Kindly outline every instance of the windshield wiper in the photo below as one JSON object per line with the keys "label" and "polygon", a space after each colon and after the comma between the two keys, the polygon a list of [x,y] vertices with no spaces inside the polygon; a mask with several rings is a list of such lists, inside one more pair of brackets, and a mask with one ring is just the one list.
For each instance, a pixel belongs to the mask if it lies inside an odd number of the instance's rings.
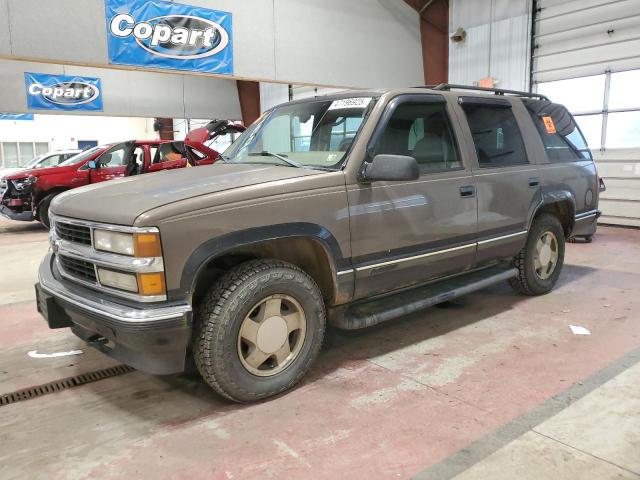
{"label": "windshield wiper", "polygon": [[263,156],[274,157],[284,162],[290,166],[298,168],[305,168],[305,166],[282,155],[267,151],[264,150],[260,152],[253,152],[248,154],[248,156]]}

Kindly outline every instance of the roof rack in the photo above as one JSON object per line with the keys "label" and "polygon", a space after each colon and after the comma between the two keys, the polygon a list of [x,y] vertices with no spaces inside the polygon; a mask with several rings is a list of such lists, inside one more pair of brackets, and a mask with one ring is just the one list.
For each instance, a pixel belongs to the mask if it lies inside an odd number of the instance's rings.
{"label": "roof rack", "polygon": [[488,88],[476,86],[459,85],[455,84],[441,83],[437,85],[429,85],[418,87],[419,88],[427,88],[435,90],[442,90],[449,91],[453,89],[460,90],[467,90],[487,92],[492,92],[496,95],[513,95],[523,97],[537,98],[545,100],[550,100],[544,95],[536,93],[512,90],[492,88]]}

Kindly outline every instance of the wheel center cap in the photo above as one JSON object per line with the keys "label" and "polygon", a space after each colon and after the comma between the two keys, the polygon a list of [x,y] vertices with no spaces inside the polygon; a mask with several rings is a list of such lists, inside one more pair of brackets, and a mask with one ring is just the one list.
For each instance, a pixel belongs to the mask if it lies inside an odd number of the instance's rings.
{"label": "wheel center cap", "polygon": [[278,316],[274,316],[269,318],[268,318],[261,323],[257,333],[257,345],[259,349],[265,353],[273,353],[280,349],[287,339],[287,325],[284,319]]}
{"label": "wheel center cap", "polygon": [[544,245],[541,249],[539,255],[540,261],[543,265],[547,265],[550,261],[551,257],[551,249],[548,245]]}

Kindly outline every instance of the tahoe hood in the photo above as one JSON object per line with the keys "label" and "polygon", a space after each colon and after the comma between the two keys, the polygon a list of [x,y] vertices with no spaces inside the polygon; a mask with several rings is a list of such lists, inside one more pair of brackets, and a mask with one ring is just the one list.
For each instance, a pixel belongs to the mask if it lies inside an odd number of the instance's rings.
{"label": "tahoe hood", "polygon": [[282,181],[322,173],[322,171],[273,165],[243,164],[230,164],[218,163],[213,165],[162,171],[90,185],[71,190],[57,196],[51,204],[51,212],[62,216],[92,221],[124,225],[133,225],[137,217],[150,210],[190,198],[263,183]]}

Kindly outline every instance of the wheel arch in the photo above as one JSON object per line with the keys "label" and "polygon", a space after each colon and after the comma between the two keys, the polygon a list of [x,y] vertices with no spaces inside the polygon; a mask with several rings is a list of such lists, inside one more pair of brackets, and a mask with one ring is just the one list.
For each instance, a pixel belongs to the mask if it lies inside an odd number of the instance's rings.
{"label": "wheel arch", "polygon": [[35,191],[35,199],[36,207],[43,199],[52,194],[57,195],[71,189],[69,187],[61,186],[57,186],[43,191]]}
{"label": "wheel arch", "polygon": [[336,301],[339,289],[337,273],[344,263],[340,248],[334,236],[324,227],[309,223],[292,223],[255,228],[234,232],[208,240],[199,246],[189,257],[182,270],[180,285],[180,289],[174,296],[191,297],[195,304],[205,288],[210,285],[221,273],[247,260],[258,258],[268,258],[286,261],[299,267],[312,277],[322,292],[326,302],[330,304]]}
{"label": "wheel arch", "polygon": [[528,223],[529,230],[535,218],[544,213],[550,213],[558,218],[562,225],[566,238],[570,236],[575,224],[576,203],[573,195],[570,191],[562,190],[561,191],[545,192],[542,196],[542,201],[533,212]]}

